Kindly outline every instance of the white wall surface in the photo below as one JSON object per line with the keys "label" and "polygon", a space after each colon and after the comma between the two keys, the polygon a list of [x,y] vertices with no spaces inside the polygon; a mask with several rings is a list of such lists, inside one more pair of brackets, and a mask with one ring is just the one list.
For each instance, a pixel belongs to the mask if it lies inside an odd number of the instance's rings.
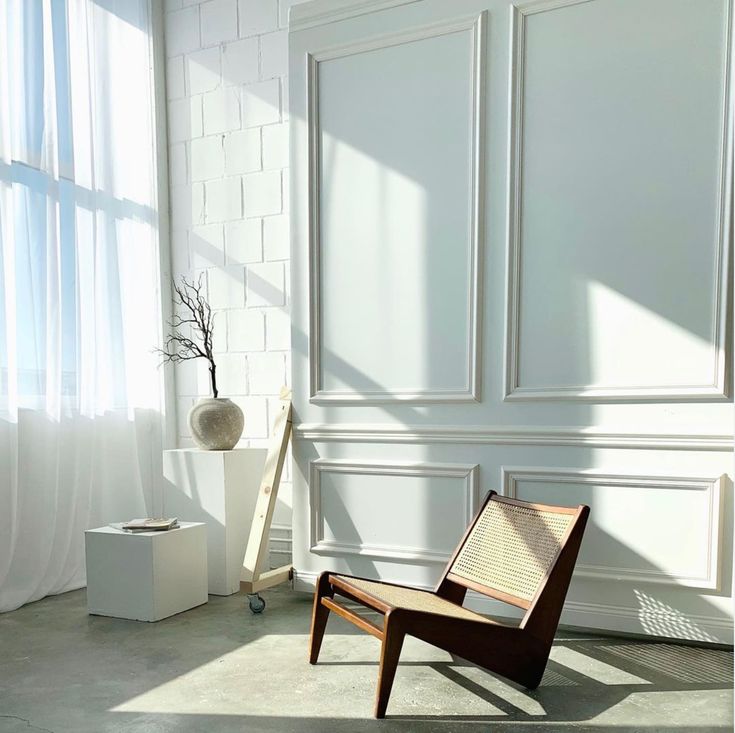
{"label": "white wall surface", "polygon": [[[293,10],[290,34],[293,340],[295,414],[294,557],[298,586],[306,589],[323,569],[431,587],[467,522],[466,511],[490,488],[509,496],[554,504],[590,504],[591,517],[563,619],[568,624],[709,641],[732,641],[732,388],[724,366],[731,361],[728,282],[731,135],[727,94],[730,6],[728,0],[562,0],[512,4],[507,0],[344,0],[316,0]],[[502,613],[500,605],[487,603],[481,609]]]}
{"label": "white wall surface", "polygon": [[[287,24],[291,0],[165,0],[165,31],[172,253],[173,276],[205,277],[211,306],[216,310],[215,342],[220,394],[232,397],[242,408],[246,419],[242,445],[265,446],[281,386],[290,379],[287,62]],[[200,360],[176,368],[177,436],[180,447],[191,445],[186,418],[193,401],[209,389],[204,361]],[[275,518],[281,535],[290,537],[290,478],[288,461]],[[287,538],[277,542],[278,550],[289,551]]]}
{"label": "white wall surface", "polygon": [[[205,274],[216,315],[222,393],[235,397],[246,413],[244,445],[265,446],[273,399],[288,376],[293,346],[296,436],[295,557],[301,588],[323,567],[430,586],[467,521],[467,511],[488,488],[554,503],[590,502],[594,516],[564,619],[569,623],[708,640],[732,638],[732,401],[721,398],[724,382],[722,261],[716,202],[724,179],[717,170],[723,112],[718,90],[718,27],[724,27],[725,1],[650,2],[644,15],[628,0],[556,3],[526,19],[527,77],[510,96],[511,17],[507,0],[378,1],[381,13],[349,0],[317,3],[327,15],[305,20],[294,38],[299,61],[288,73],[286,0],[166,1],[167,69],[173,270],[177,274]],[[322,179],[308,180],[305,51],[335,56],[319,64],[324,108]],[[470,31],[418,40],[427,24],[473,21],[486,8],[484,82],[478,85]],[[186,414],[194,398],[207,391],[206,374],[188,365],[176,374],[179,445],[187,445]],[[308,191],[320,195],[323,258],[319,283],[310,282]],[[473,107],[441,105],[447,94],[463,99],[473,83],[471,97],[484,116],[482,141],[472,135]],[[296,234],[293,341],[289,332],[289,217]],[[286,476],[275,521],[290,525],[290,475]],[[323,334],[315,341],[309,311],[324,293]],[[295,140],[294,201],[289,207],[288,127]],[[452,43],[466,71],[436,62]],[[447,178],[432,177],[431,161],[447,155]],[[509,155],[522,118],[524,156]],[[692,28],[712,42],[682,47]],[[290,531],[278,528],[276,547],[288,552]],[[289,77],[296,90],[297,108],[286,111]],[[677,51],[701,55],[695,65],[678,63]],[[354,43],[360,53],[341,55],[340,47]],[[458,207],[474,180],[473,199]],[[636,55],[621,64],[620,47]],[[517,210],[524,227],[510,226]],[[388,503],[393,519],[380,520]]]}

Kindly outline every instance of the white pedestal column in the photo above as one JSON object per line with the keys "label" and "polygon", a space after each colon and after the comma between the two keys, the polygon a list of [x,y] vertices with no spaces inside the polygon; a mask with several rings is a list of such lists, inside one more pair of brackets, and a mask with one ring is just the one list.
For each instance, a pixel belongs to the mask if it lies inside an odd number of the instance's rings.
{"label": "white pedestal column", "polygon": [[208,587],[210,595],[228,595],[239,591],[244,555],[267,451],[263,449],[245,448],[226,451],[205,451],[194,449],[164,450],[163,461],[164,469],[163,512],[165,516],[177,516],[180,520],[205,522],[207,526]]}

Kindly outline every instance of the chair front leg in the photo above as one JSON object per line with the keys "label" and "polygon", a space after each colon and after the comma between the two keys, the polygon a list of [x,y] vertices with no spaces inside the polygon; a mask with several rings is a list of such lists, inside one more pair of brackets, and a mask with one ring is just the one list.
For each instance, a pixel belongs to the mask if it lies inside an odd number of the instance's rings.
{"label": "chair front leg", "polygon": [[334,591],[329,581],[329,572],[323,572],[319,577],[315,591],[313,607],[311,632],[309,658],[309,662],[313,665],[317,663],[318,658],[329,614],[329,609],[322,605],[321,601],[322,597],[333,597]]}
{"label": "chair front leg", "polygon": [[400,615],[394,611],[390,611],[385,615],[384,624],[384,636],[382,644],[375,708],[375,717],[384,719],[405,635],[405,629]]}

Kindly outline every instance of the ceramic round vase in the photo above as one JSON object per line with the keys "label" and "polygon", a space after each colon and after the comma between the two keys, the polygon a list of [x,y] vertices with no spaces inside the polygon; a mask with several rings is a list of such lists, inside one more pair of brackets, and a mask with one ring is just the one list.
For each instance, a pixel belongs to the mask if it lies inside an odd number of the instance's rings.
{"label": "ceramic round vase", "polygon": [[188,416],[188,423],[193,440],[200,449],[207,450],[232,450],[241,437],[244,425],[244,417],[241,408],[228,398],[210,398],[199,399],[190,410]]}

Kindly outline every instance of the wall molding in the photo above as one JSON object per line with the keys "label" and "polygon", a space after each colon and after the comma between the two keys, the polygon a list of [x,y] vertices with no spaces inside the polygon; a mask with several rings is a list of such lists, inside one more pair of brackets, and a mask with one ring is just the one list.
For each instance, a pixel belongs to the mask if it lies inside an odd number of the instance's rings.
{"label": "wall molding", "polygon": [[680,450],[692,451],[733,451],[735,443],[732,435],[720,435],[606,432],[602,430],[579,427],[503,426],[434,426],[328,423],[302,423],[294,427],[294,437],[298,440],[318,442],[395,443],[428,443],[567,446],[587,448]]}
{"label": "wall molding", "polygon": [[501,466],[501,483],[503,496],[518,498],[517,486],[519,481],[538,483],[571,484],[584,486],[629,487],[646,490],[667,489],[705,492],[708,497],[708,515],[706,543],[707,549],[705,574],[700,576],[655,569],[641,569],[577,563],[574,576],[608,580],[653,583],[719,591],[721,587],[722,560],[721,555],[724,516],[722,510],[724,475],[713,478],[662,476],[646,474],[617,474],[569,469]]}
{"label": "wall molding", "polygon": [[299,31],[310,27],[328,24],[378,11],[415,3],[420,0],[313,0],[310,2],[300,3],[291,7],[289,15],[289,31]]}
{"label": "wall molding", "polygon": [[[396,33],[369,38],[345,45],[331,47],[306,54],[308,155],[309,196],[308,200],[309,238],[308,248],[310,401],[315,404],[458,403],[479,401],[481,392],[482,318],[482,257],[484,226],[484,135],[487,10],[477,15],[452,19]],[[321,287],[320,171],[319,63],[326,61],[454,33],[471,30],[473,47],[472,81],[471,184],[470,236],[468,279],[468,370],[466,387],[448,390],[422,389],[354,391],[327,390],[322,387]]]}
{"label": "wall molding", "polygon": [[[618,606],[567,601],[562,612],[561,627],[582,628],[605,632],[614,631],[627,634],[645,635],[655,638],[673,638],[720,644],[733,645],[733,619],[729,617],[708,616],[685,613],[653,601],[650,608]],[[518,619],[519,611],[498,601],[470,592],[467,597],[466,606],[480,613],[499,618]],[[313,593],[319,573],[299,570],[294,571],[294,589],[299,592]],[[422,584],[413,586],[423,590],[433,590],[433,586]],[[402,582],[398,579],[385,579],[389,582]]]}
{"label": "wall molding", "polygon": [[522,195],[524,61],[526,54],[526,19],[531,16],[595,0],[542,0],[512,5],[510,15],[509,136],[508,184],[509,200],[507,243],[508,257],[506,296],[505,356],[504,363],[505,401],[592,401],[596,402],[725,400],[729,398],[731,376],[728,353],[733,349],[728,331],[729,316],[728,285],[732,172],[732,112],[730,108],[732,51],[731,46],[731,1],[726,2],[725,77],[722,93],[721,154],[719,165],[719,189],[717,219],[718,238],[715,261],[715,279],[713,285],[713,378],[710,384],[676,385],[565,385],[538,387],[525,387],[520,384],[521,226]]}
{"label": "wall molding", "polygon": [[465,525],[469,524],[479,503],[479,464],[433,463],[426,462],[408,463],[318,459],[310,462],[310,552],[324,555],[359,555],[391,561],[398,560],[422,563],[447,563],[451,554],[424,547],[413,547],[401,545],[381,545],[366,543],[348,543],[324,539],[324,517],[322,509],[321,480],[322,473],[337,473],[357,475],[439,477],[462,479],[464,483],[464,505]]}

